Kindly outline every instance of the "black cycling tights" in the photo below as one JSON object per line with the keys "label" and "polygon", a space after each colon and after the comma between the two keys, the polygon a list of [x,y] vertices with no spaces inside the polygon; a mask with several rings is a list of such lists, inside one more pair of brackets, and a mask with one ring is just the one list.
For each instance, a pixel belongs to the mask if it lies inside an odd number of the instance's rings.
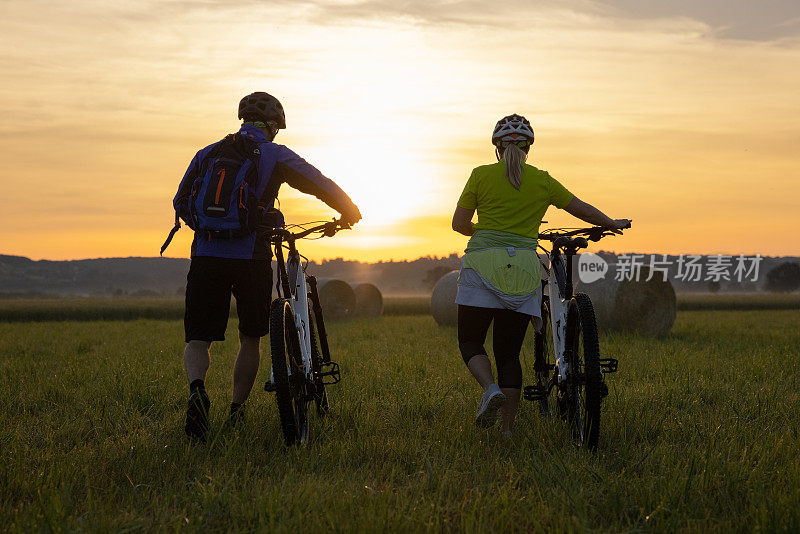
{"label": "black cycling tights", "polygon": [[493,351],[497,369],[498,379],[498,385],[503,388],[510,388],[521,389],[522,383],[522,373],[519,357],[527,327],[530,322],[531,316],[511,310],[458,305],[458,338],[460,350],[465,363],[475,356],[480,354],[487,355],[484,344],[490,323],[494,320],[493,333]]}

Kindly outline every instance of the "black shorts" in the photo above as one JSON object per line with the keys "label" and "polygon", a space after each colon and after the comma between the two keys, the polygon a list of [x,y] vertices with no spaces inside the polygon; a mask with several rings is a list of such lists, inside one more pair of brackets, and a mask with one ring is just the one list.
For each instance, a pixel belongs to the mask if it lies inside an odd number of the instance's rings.
{"label": "black shorts", "polygon": [[258,260],[234,259],[200,256],[196,256],[192,258],[187,278],[185,319],[185,341],[199,340],[211,342],[224,340],[231,302],[231,293],[235,297],[240,333],[253,337],[261,337],[267,334],[269,329],[269,308],[271,300],[272,280],[271,261],[266,259]]}

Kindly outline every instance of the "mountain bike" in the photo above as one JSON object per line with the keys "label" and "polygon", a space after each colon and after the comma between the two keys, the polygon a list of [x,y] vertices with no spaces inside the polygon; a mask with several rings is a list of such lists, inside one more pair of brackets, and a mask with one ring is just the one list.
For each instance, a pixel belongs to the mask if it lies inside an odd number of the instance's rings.
{"label": "mountain bike", "polygon": [[[329,399],[326,387],[340,381],[339,364],[331,360],[323,313],[318,294],[316,278],[306,272],[307,260],[297,250],[296,241],[314,234],[331,237],[339,230],[350,227],[338,221],[332,221],[307,229],[302,225],[295,225],[303,230],[295,233],[285,228],[270,229],[266,232],[276,259],[278,279],[278,297],[272,301],[269,314],[270,324],[270,344],[272,365],[270,381],[265,384],[266,391],[275,393],[284,440],[288,446],[305,443],[309,436],[309,403],[315,402],[318,415],[323,416],[329,409]],[[289,252],[284,261],[284,248]]]}
{"label": "mountain bike", "polygon": [[538,238],[553,243],[550,251],[541,246],[546,260],[540,258],[543,270],[542,285],[543,294],[541,314],[542,322],[541,330],[534,333],[534,373],[537,383],[525,387],[522,394],[526,400],[538,402],[541,414],[551,414],[552,403],[551,396],[555,392],[555,407],[562,420],[566,422],[576,443],[591,450],[596,450],[598,444],[602,401],[609,394],[604,375],[618,371],[618,360],[610,357],[601,358],[595,314],[591,299],[584,293],[573,293],[572,263],[577,251],[588,246],[588,241],[597,241],[605,236],[622,234],[622,230],[603,227],[593,227],[573,230],[554,229],[541,232]]}

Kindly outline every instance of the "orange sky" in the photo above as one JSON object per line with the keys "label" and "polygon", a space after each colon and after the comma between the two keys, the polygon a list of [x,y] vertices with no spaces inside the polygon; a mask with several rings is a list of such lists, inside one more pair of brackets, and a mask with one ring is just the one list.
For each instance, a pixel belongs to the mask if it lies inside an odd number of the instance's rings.
{"label": "orange sky", "polygon": [[[530,118],[538,136],[528,162],[547,170],[580,197],[615,217],[633,218],[635,227],[624,236],[607,239],[600,248],[620,251],[800,255],[800,29],[800,7],[790,1],[709,0],[699,7],[682,0],[638,4],[628,0],[508,2],[490,12],[485,2],[410,1],[399,4],[385,0],[281,1],[269,3],[181,2],[5,2],[0,27],[0,102],[0,174],[6,202],[0,214],[0,253],[50,259],[156,255],[172,221],[171,198],[194,152],[237,128],[236,105],[243,94],[262,89],[279,97],[286,108],[288,128],[277,137],[339,183],[363,209],[364,223],[331,239],[308,242],[302,249],[310,258],[398,259],[462,251],[467,240],[448,228],[455,202],[472,167],[495,160],[489,139],[495,120],[514,111]],[[290,223],[333,215],[323,204],[284,189],[280,201]],[[187,256],[192,231],[183,229],[172,244],[168,255]],[[578,225],[577,221],[552,207],[546,218],[553,225]]]}

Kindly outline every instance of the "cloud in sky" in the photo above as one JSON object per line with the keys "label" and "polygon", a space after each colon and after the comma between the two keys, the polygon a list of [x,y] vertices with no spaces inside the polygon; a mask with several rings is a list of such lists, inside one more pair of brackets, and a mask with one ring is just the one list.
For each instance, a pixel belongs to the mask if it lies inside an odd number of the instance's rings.
{"label": "cloud in sky", "polygon": [[684,17],[696,20],[709,25],[718,37],[725,38],[761,41],[772,41],[786,37],[797,37],[800,33],[800,3],[795,0],[762,0],[758,1],[746,0],[660,0],[652,1],[630,0],[605,0],[601,3],[614,9],[609,13],[628,17],[654,19],[659,18]]}
{"label": "cloud in sky", "polygon": [[572,24],[581,19],[601,17],[606,23],[630,20],[659,20],[678,19],[691,20],[706,26],[715,37],[760,41],[770,41],[800,35],[800,4],[795,0],[767,0],[756,2],[749,0],[654,0],[650,1],[632,0],[546,0],[534,2],[522,0],[513,0],[495,4],[487,9],[487,3],[481,0],[453,1],[393,0],[300,1],[318,24],[344,19],[384,19],[388,17],[438,24],[463,24],[512,28],[517,27],[534,27],[538,24],[555,25],[562,23]]}

